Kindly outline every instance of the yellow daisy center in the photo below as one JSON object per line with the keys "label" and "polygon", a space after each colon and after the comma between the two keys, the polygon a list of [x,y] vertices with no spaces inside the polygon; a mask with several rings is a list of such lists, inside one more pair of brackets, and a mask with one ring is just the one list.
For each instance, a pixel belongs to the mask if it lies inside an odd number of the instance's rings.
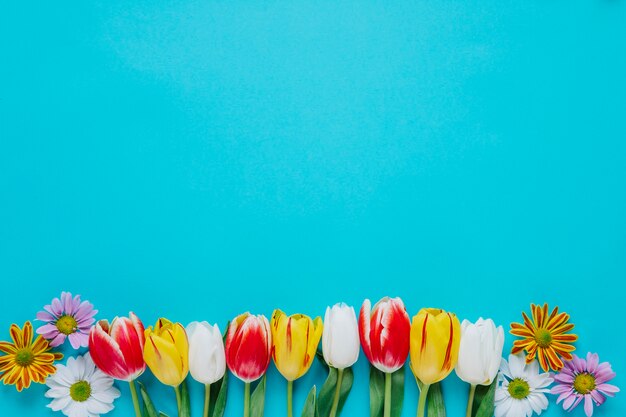
{"label": "yellow daisy center", "polygon": [[27,367],[31,365],[35,360],[35,356],[33,352],[30,348],[24,348],[17,351],[15,355],[15,363],[19,366],[23,367]]}
{"label": "yellow daisy center", "polygon": [[77,326],[77,321],[73,317],[68,315],[64,315],[57,320],[56,325],[57,329],[62,333],[66,335],[70,334],[75,333]]}
{"label": "yellow daisy center", "polygon": [[586,372],[584,373],[577,374],[574,380],[574,388],[579,394],[584,395],[589,393],[596,388],[596,381],[594,376]]}
{"label": "yellow daisy center", "polygon": [[91,394],[91,388],[90,384],[86,381],[79,381],[70,386],[70,396],[74,401],[79,402],[83,402],[90,398]]}
{"label": "yellow daisy center", "polygon": [[519,400],[524,399],[529,395],[530,391],[530,387],[528,383],[524,380],[520,378],[514,378],[509,384],[507,389],[511,397]]}
{"label": "yellow daisy center", "polygon": [[552,334],[546,329],[541,328],[536,330],[535,335],[535,339],[538,346],[542,348],[546,348],[549,347],[553,340]]}

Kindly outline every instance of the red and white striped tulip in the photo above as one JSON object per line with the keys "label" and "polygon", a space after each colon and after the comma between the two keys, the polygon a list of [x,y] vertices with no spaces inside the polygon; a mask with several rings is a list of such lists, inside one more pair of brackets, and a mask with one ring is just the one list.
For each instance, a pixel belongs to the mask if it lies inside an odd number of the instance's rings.
{"label": "red and white striped tulip", "polygon": [[234,318],[230,324],[226,338],[226,362],[228,367],[233,374],[246,383],[252,382],[258,379],[265,374],[270,362],[272,341],[269,323],[266,317],[262,315],[255,316],[248,313],[244,313]]}
{"label": "red and white striped tulip", "polygon": [[404,365],[408,356],[410,345],[410,330],[411,326],[409,317],[401,298],[383,297],[372,309],[370,300],[366,299],[361,308],[359,316],[359,333],[362,347],[365,354],[372,365],[381,371],[387,373],[395,372]]}
{"label": "red and white striped tulip", "polygon": [[128,317],[115,318],[109,326],[108,320],[101,320],[91,329],[89,337],[89,350],[92,358],[97,367],[112,378],[125,381],[132,381],[143,373],[146,366],[143,356],[143,352],[145,340],[143,324],[135,314],[130,312]]}

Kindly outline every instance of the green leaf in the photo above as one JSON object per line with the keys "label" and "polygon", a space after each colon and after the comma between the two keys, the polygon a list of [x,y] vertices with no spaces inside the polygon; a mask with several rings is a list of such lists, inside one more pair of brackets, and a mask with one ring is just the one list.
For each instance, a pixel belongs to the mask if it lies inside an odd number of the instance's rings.
{"label": "green leaf", "polygon": [[143,400],[144,406],[144,413],[145,417],[158,417],[157,411],[145,387],[140,381],[136,381],[140,388],[140,393]]}
{"label": "green leaf", "polygon": [[328,417],[330,413],[334,399],[336,389],[338,370],[333,367],[329,367],[329,372],[328,376],[326,380],[319,391],[319,395],[317,401],[317,405],[318,413],[320,417]]}
{"label": "green leaf", "polygon": [[[328,417],[330,414],[336,393],[339,371],[335,368],[329,366],[329,374],[319,393],[317,400],[317,409],[319,417]],[[352,368],[347,368],[342,371],[341,385],[339,393],[339,398],[337,408],[336,416],[339,416],[352,387],[354,378]]]}
{"label": "green leaf", "polygon": [[370,417],[383,417],[384,408],[385,374],[370,364],[370,378],[369,382],[370,400]]}
{"label": "green leaf", "polygon": [[405,372],[405,368],[404,366],[392,374],[391,381],[391,417],[400,417],[402,411],[404,395]]}
{"label": "green leaf", "polygon": [[324,367],[328,369],[329,367],[329,366],[324,359],[322,350],[319,349],[317,350],[315,355],[318,360]]}
{"label": "green leaf", "polygon": [[159,417],[169,417],[168,415],[162,412],[160,412],[159,415]]}
{"label": "green leaf", "polygon": [[[489,386],[487,386],[477,385],[472,406],[472,416],[475,416],[479,406],[483,399],[489,388]],[[469,388],[468,391],[469,393]]]}
{"label": "green leaf", "polygon": [[229,328],[231,321],[227,321],[226,326],[223,333],[223,342],[225,345]]}
{"label": "green leaf", "polygon": [[354,380],[354,376],[353,372],[351,368],[346,368],[343,372],[342,382],[341,380],[340,394],[337,411],[337,416],[339,416],[342,409],[344,405],[351,390]]}
{"label": "green leaf", "polygon": [[[477,387],[477,392],[479,387],[484,391],[481,396],[480,401],[474,416],[477,417],[493,417],[495,407],[494,403],[495,399],[495,394],[497,383],[497,377],[490,386],[481,386]],[[473,404],[476,405],[476,399]]]}
{"label": "green leaf", "polygon": [[264,411],[264,406],[266,386],[266,376],[264,375],[254,390],[251,396],[250,405],[250,417],[263,417]]}
{"label": "green leaf", "polygon": [[[210,408],[213,412],[209,414],[213,417],[222,417],[224,414],[226,405],[228,386],[228,373],[225,373],[223,378],[219,381],[215,382],[211,387],[211,391],[214,392],[214,386],[216,390],[219,387],[219,391],[217,396],[212,396]],[[215,400],[212,398],[215,397]]]}
{"label": "green leaf", "polygon": [[316,413],[316,386],[313,386],[308,395],[305,401],[301,415],[301,417],[315,417]]}
{"label": "green leaf", "polygon": [[435,383],[430,386],[427,396],[427,413],[428,417],[446,417],[446,411],[444,403],[443,396],[442,388],[440,383]]}
{"label": "green leaf", "polygon": [[181,407],[179,413],[179,417],[191,417],[190,400],[189,393],[186,381],[183,381],[180,387],[181,393]]}

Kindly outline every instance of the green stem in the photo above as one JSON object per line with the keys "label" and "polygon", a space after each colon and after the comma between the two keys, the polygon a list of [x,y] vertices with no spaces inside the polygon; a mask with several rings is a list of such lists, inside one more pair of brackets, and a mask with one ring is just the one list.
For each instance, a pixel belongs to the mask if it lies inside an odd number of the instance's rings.
{"label": "green stem", "polygon": [[293,381],[288,381],[287,386],[287,417],[293,417]]}
{"label": "green stem", "polygon": [[141,411],[140,408],[139,401],[135,385],[134,380],[130,380],[132,381],[129,381],[131,394],[135,412],[136,416],[137,417],[142,417]]}
{"label": "green stem", "polygon": [[391,380],[392,374],[390,373],[385,373],[385,385],[384,408],[384,417],[390,417],[391,413]]}
{"label": "green stem", "polygon": [[476,385],[471,384],[470,387],[468,402],[466,412],[466,417],[472,417],[472,411],[474,398],[476,389]]}
{"label": "green stem", "polygon": [[249,417],[250,413],[250,393],[251,385],[248,381],[244,385],[244,417]]}
{"label": "green stem", "polygon": [[420,394],[417,411],[417,417],[424,417],[425,415],[426,403],[428,392],[430,385],[428,384],[423,384]]}
{"label": "green stem", "polygon": [[174,388],[174,392],[175,390],[177,404],[178,414],[180,417],[181,407],[181,397],[180,388],[181,387],[177,386],[175,387]]}
{"label": "green stem", "polygon": [[205,391],[204,410],[203,415],[204,417],[208,417],[209,413],[210,402],[211,392],[211,388],[210,384],[205,384]]}
{"label": "green stem", "polygon": [[343,376],[343,369],[338,369],[337,385],[336,386],[335,394],[332,406],[329,417],[335,417],[337,413],[338,405],[340,396],[342,380]]}

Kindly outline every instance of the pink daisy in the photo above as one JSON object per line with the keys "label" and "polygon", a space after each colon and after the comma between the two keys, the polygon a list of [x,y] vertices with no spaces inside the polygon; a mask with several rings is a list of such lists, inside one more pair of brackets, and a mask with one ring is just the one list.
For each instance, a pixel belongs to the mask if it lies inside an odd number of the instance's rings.
{"label": "pink daisy", "polygon": [[613,397],[620,389],[613,385],[606,383],[614,378],[616,374],[612,370],[610,363],[607,362],[599,363],[599,356],[588,352],[586,360],[574,355],[572,361],[566,361],[561,372],[555,376],[556,385],[551,389],[551,393],[559,395],[557,399],[557,404],[563,401],[563,408],[568,411],[574,410],[584,399],[584,410],[587,417],[592,417],[594,402],[596,406],[602,405],[605,401],[607,397]]}
{"label": "pink daisy", "polygon": [[37,329],[36,333],[41,335],[50,342],[50,347],[56,347],[62,345],[68,337],[71,345],[75,349],[88,346],[88,336],[91,328],[95,321],[94,316],[98,311],[93,309],[93,305],[87,301],[80,302],[80,294],[72,298],[72,294],[68,292],[62,292],[61,297],[53,299],[50,305],[44,306],[44,311],[37,312],[37,319],[46,323]]}

